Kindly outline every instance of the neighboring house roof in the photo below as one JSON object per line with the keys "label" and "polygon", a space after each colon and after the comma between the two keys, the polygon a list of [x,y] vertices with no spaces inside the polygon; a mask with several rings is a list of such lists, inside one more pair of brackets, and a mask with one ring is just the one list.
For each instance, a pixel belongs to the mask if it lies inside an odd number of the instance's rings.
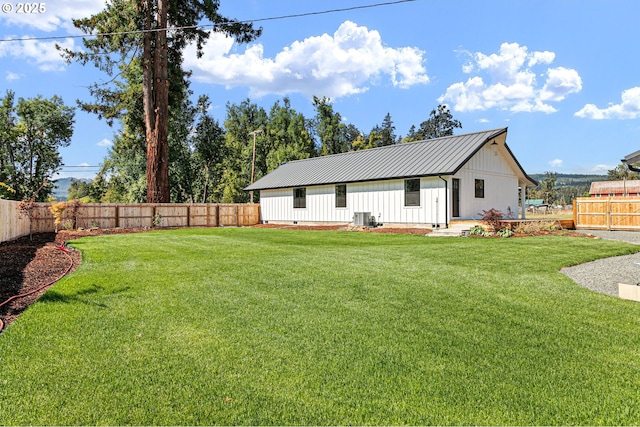
{"label": "neighboring house roof", "polygon": [[[453,175],[475,154],[486,144],[501,135],[506,134],[507,127],[485,131],[444,137],[416,142],[398,144],[376,148],[288,162],[283,164],[251,185],[244,189],[248,191],[257,190],[370,181],[428,176]],[[505,143],[504,147],[513,160],[523,179],[527,181],[526,185],[537,185],[536,181],[528,177]]]}
{"label": "neighboring house roof", "polygon": [[526,199],[526,204],[530,206],[535,206],[544,204],[544,200],[542,199],[528,199],[527,201]]}
{"label": "neighboring house roof", "polygon": [[622,160],[623,163],[627,164],[630,170],[638,172],[640,172],[640,150],[628,155],[623,159]]}
{"label": "neighboring house roof", "polygon": [[592,182],[590,189],[590,194],[619,194],[636,193],[640,193],[640,180],[627,180],[625,181],[602,181]]}

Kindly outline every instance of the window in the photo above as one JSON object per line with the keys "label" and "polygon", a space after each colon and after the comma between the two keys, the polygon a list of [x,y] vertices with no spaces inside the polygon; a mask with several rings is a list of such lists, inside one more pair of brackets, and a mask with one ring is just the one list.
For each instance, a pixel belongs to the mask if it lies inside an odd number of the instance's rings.
{"label": "window", "polygon": [[306,208],[306,188],[295,188],[293,191],[294,208]]}
{"label": "window", "polygon": [[475,198],[484,198],[484,180],[482,179],[475,179]]}
{"label": "window", "polygon": [[335,188],[335,207],[338,208],[346,208],[347,206],[346,187],[346,185],[342,184],[344,185],[336,185]]}
{"label": "window", "polygon": [[405,206],[420,206],[420,179],[406,179],[405,182],[405,188],[404,186],[405,194]]}

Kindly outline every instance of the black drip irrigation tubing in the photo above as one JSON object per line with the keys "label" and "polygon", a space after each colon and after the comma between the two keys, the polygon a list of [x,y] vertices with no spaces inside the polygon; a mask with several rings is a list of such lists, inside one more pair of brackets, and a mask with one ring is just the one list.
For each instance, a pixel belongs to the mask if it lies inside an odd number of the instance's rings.
{"label": "black drip irrigation tubing", "polygon": [[[0,307],[1,307],[15,300],[28,296],[32,294],[40,291],[50,286],[65,276],[70,271],[73,266],[73,259],[70,254],[71,252],[67,247],[63,245],[55,246],[55,248],[63,252],[67,256],[69,260],[69,264],[65,271],[59,276],[53,280],[46,283],[47,284],[42,285],[37,288],[22,294],[15,295],[0,303]],[[0,332],[2,332],[5,324],[2,318],[0,318]]]}

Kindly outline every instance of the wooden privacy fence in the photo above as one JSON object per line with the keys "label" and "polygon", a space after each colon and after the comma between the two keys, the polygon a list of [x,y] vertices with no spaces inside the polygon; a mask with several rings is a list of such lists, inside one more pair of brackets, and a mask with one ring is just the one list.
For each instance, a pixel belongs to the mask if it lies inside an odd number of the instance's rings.
{"label": "wooden privacy fence", "polygon": [[18,238],[29,234],[29,219],[20,215],[17,208],[20,202],[0,199],[0,242],[14,240]]}
{"label": "wooden privacy fence", "polygon": [[[74,219],[71,208],[67,208],[62,215],[62,222],[57,229],[72,228],[117,228],[160,227],[208,227],[231,226],[250,226],[260,223],[259,204],[108,204],[88,203],[79,205]],[[37,203],[32,224],[32,233],[55,231],[54,218],[49,209],[51,203]],[[29,233],[29,222],[26,218],[26,231],[7,240],[15,239]],[[12,227],[3,221],[2,228]],[[18,212],[14,206],[16,217]]]}
{"label": "wooden privacy fence", "polygon": [[640,198],[622,197],[596,197],[594,198],[579,198],[575,199],[573,208],[574,222],[576,229],[593,229],[616,230],[640,230]]}

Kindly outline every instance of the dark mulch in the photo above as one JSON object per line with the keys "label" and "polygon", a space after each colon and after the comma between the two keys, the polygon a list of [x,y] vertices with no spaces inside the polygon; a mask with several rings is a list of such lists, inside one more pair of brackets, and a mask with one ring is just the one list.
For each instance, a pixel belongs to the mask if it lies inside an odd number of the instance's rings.
{"label": "dark mulch", "polygon": [[[77,231],[61,231],[57,233],[44,233],[34,234],[31,239],[27,236],[13,241],[0,243],[0,305],[0,319],[5,327],[15,320],[27,307],[38,299],[51,286],[67,272],[72,272],[81,263],[81,255],[78,251],[72,250],[66,252],[59,249],[67,241],[90,235],[125,233],[144,231],[143,229],[93,229]],[[11,297],[31,293],[4,304]]]}
{"label": "dark mulch", "polygon": [[75,251],[66,253],[56,248],[56,233],[41,233],[33,236],[32,240],[27,236],[14,241],[0,244],[0,298],[0,305],[13,296],[25,294],[42,287],[43,288],[34,293],[14,300],[0,307],[0,318],[7,325],[23,312],[30,304],[37,300],[56,279],[61,277],[69,269],[72,262],[71,270],[80,263],[80,254]]}

